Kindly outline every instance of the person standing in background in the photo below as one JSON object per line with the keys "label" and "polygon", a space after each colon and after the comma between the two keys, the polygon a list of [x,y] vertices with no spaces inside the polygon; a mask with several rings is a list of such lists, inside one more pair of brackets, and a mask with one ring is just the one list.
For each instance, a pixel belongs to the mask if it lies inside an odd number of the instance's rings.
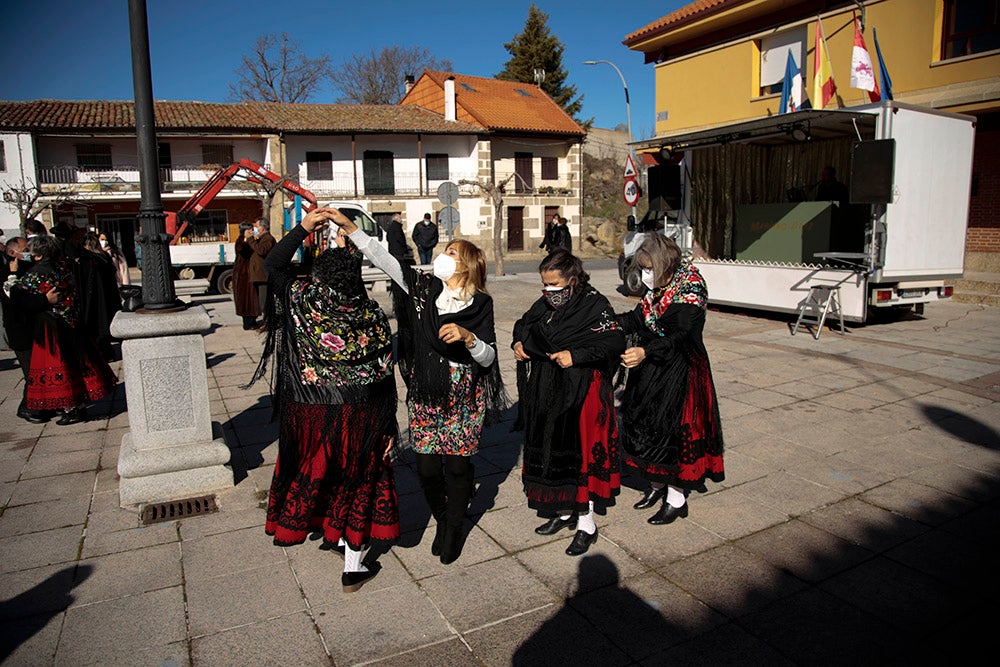
{"label": "person standing in background", "polygon": [[[267,296],[267,277],[264,268],[264,263],[267,256],[277,243],[269,231],[267,220],[261,216],[255,220],[251,229],[251,235],[245,239],[254,254],[249,258],[248,273],[252,288],[257,297],[259,312],[264,312],[264,306]],[[261,324],[257,331],[263,330],[265,325]]]}
{"label": "person standing in background", "polygon": [[243,330],[251,330],[257,327],[257,318],[262,312],[255,288],[250,278],[250,264],[254,251],[249,242],[253,235],[253,224],[248,222],[241,222],[239,226],[239,233],[235,242],[235,259],[233,269],[233,297],[236,314],[242,318]]}
{"label": "person standing in background", "polygon": [[434,250],[440,239],[438,226],[432,222],[430,213],[425,213],[421,222],[414,229],[412,233],[412,239],[417,247],[419,258],[420,265],[426,265],[431,263]]}
{"label": "person standing in background", "polygon": [[572,237],[567,225],[567,219],[563,217],[558,217],[558,222],[554,223],[552,227],[548,248],[550,253],[560,248],[564,249],[568,252],[572,252]]}
{"label": "person standing in background", "polygon": [[412,261],[412,256],[406,240],[400,213],[394,213],[386,229],[388,252],[402,264],[410,264],[413,262],[408,260],[408,256]]}

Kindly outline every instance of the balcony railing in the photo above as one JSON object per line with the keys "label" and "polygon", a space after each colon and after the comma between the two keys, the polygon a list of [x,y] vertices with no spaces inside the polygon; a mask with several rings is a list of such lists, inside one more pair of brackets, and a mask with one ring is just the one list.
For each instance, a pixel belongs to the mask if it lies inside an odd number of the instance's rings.
{"label": "balcony railing", "polygon": [[[139,182],[139,171],[136,165],[113,166],[106,169],[83,169],[76,166],[64,165],[49,165],[38,167],[38,179],[40,184],[49,185],[78,185],[81,192],[121,192],[137,190]],[[195,190],[207,181],[218,169],[204,165],[186,167],[175,167],[160,169],[160,176],[165,190]]]}
{"label": "balcony railing", "polygon": [[562,178],[553,180],[540,178],[538,173],[533,174],[533,181],[530,185],[519,175],[515,172],[496,172],[495,178],[497,183],[501,183],[510,178],[505,187],[505,191],[510,194],[529,196],[560,195],[571,196],[575,191],[573,179]]}
{"label": "balcony railing", "polygon": [[[423,175],[423,185],[421,189],[421,174],[417,172],[395,172],[391,180],[385,179],[376,184],[370,184],[366,187],[365,179],[359,174],[357,180],[357,196],[384,196],[388,195],[405,196],[436,196],[437,188],[446,180],[429,180]],[[353,197],[355,193],[355,177],[349,173],[332,174],[330,179],[301,180],[301,184],[319,197]],[[473,173],[466,174],[453,172],[448,180],[457,183],[462,180],[475,180],[477,176]],[[459,193],[471,195],[476,194],[473,186],[462,186]]]}

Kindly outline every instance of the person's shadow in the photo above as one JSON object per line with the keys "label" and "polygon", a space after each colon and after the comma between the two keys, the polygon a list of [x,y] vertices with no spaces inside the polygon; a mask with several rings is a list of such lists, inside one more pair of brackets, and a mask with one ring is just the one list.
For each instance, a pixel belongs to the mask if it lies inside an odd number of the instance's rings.
{"label": "person's shadow", "polygon": [[94,567],[87,565],[82,565],[77,568],[71,566],[54,573],[42,582],[12,598],[0,602],[0,621],[3,625],[3,631],[0,635],[0,662],[7,658],[20,646],[45,627],[53,618],[67,609],[75,599],[72,589],[91,575]]}
{"label": "person's shadow", "polygon": [[[604,555],[597,554],[581,558],[578,571],[577,594],[568,598],[561,609],[544,623],[516,649],[511,662],[513,666],[564,664],[574,659],[595,656],[605,651],[616,652],[612,645],[619,648],[644,637],[660,637],[673,633],[672,627],[659,612],[630,590],[619,585],[619,572],[615,564]],[[600,607],[614,613],[600,613],[600,626],[590,623],[585,615],[594,596],[600,596]],[[573,608],[581,606],[582,614]]]}

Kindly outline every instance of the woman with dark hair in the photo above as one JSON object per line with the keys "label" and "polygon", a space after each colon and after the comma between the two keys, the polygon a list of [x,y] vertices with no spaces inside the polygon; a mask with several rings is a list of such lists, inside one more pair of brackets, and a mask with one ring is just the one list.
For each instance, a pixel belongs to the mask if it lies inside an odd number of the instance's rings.
{"label": "woman with dark hair", "polygon": [[109,255],[115,268],[116,276],[116,282],[119,288],[124,285],[131,285],[128,263],[124,255],[121,251],[103,231],[99,235],[99,243],[101,248]]}
{"label": "woman with dark hair", "polygon": [[115,314],[121,310],[122,302],[117,283],[114,264],[110,256],[105,252],[100,243],[99,236],[93,232],[87,232],[83,238],[82,250],[77,261],[78,288],[81,327],[93,340],[101,352],[108,359],[112,358],[111,344],[113,340],[110,330],[110,326]]}
{"label": "woman with dark hair", "polygon": [[679,248],[672,240],[659,233],[646,239],[634,255],[648,290],[634,310],[618,315],[618,320],[629,339],[629,347],[620,358],[627,375],[620,407],[624,463],[651,484],[634,508],[647,509],[662,501],[661,507],[647,521],[655,525],[668,524],[688,514],[686,497],[690,490],[703,488],[705,478],[720,483],[724,478],[723,443],[719,411],[708,356],[702,338],[706,315],[707,289],[704,280],[692,263],[683,259]]}
{"label": "woman with dark hair", "polygon": [[251,330],[257,328],[257,317],[261,314],[261,310],[258,295],[250,276],[250,262],[255,253],[249,242],[253,235],[253,225],[248,222],[240,222],[239,227],[239,233],[235,242],[235,258],[232,277],[233,297],[236,314],[242,318],[243,330]]}
{"label": "woman with dark hair", "polygon": [[591,286],[579,258],[558,247],[538,266],[543,286],[542,295],[515,324],[512,345],[517,362],[519,405],[518,425],[525,432],[522,479],[529,506],[548,520],[536,529],[537,534],[550,535],[568,527],[576,533],[565,553],[575,556],[585,553],[598,537],[594,512],[604,513],[619,492],[618,437],[611,381],[615,362],[625,348],[625,341],[608,299]]}
{"label": "woman with dark hair", "polygon": [[398,261],[343,215],[333,218],[374,265],[386,272],[393,280],[394,311],[398,324],[398,351],[400,372],[406,384],[411,442],[415,453],[420,483],[437,525],[431,551],[446,565],[459,558],[463,545],[463,523],[473,491],[474,471],[470,457],[478,452],[483,425],[497,418],[506,405],[495,345],[493,300],[485,290],[486,266],[482,250],[465,240],[451,241],[433,263],[433,274],[426,274]]}
{"label": "woman with dark hair", "polygon": [[394,477],[389,458],[397,433],[395,414],[397,401],[393,367],[391,331],[386,316],[377,303],[370,299],[361,278],[361,254],[341,236],[314,261],[310,277],[299,279],[290,262],[307,235],[325,227],[332,209],[319,208],[311,212],[270,251],[263,266],[270,280],[266,319],[268,333],[261,362],[250,384],[266,375],[269,358],[277,357],[271,400],[279,421],[279,452],[270,490],[265,529],[279,547],[302,543],[310,531],[320,531],[328,547],[344,552],[343,591],[354,592],[380,571],[376,561],[362,562],[364,546],[390,547],[400,535]]}
{"label": "woman with dark hair", "polygon": [[27,409],[34,411],[62,411],[62,416],[56,423],[60,425],[74,424],[86,420],[86,404],[101,399],[113,390],[117,380],[109,365],[98,352],[89,336],[82,333],[79,327],[79,308],[73,274],[63,261],[59,241],[51,236],[32,237],[28,247],[34,262],[24,275],[16,279],[11,286],[11,291],[22,290],[29,295],[45,295],[48,306],[37,314],[26,398]]}

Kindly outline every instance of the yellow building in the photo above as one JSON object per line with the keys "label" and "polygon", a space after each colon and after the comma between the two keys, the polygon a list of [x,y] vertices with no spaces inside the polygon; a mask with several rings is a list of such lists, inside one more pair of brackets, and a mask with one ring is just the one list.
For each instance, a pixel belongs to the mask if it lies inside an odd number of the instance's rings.
{"label": "yellow building", "polygon": [[[825,108],[851,107],[869,103],[869,92],[850,86],[855,17],[864,18],[863,34],[880,86],[884,90],[875,47],[876,32],[896,101],[976,116],[978,120],[968,233],[966,240],[966,271],[1000,271],[1000,146],[1000,19],[996,0],[720,0],[698,0],[626,36],[624,45],[645,54],[646,62],[655,65],[657,138],[778,114],[787,53],[791,52],[802,73],[804,97],[812,98],[817,22],[821,22],[837,91]],[[816,109],[819,100],[810,100]]]}

